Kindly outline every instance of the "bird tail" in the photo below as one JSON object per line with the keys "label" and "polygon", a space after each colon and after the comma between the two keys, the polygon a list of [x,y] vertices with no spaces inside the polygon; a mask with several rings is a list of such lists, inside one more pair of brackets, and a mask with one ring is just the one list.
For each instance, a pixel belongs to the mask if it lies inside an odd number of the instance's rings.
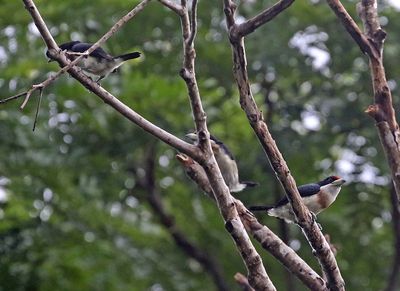
{"label": "bird tail", "polygon": [[247,185],[246,186],[246,188],[250,188],[260,185],[256,182],[250,181],[242,181],[239,183]]}
{"label": "bird tail", "polygon": [[140,52],[133,52],[131,53],[125,54],[114,57],[114,59],[122,59],[122,61],[125,61],[131,59],[139,58],[141,54]]}
{"label": "bird tail", "polygon": [[250,206],[247,208],[251,211],[267,211],[271,209],[272,208],[274,207],[270,206],[260,205],[258,206]]}

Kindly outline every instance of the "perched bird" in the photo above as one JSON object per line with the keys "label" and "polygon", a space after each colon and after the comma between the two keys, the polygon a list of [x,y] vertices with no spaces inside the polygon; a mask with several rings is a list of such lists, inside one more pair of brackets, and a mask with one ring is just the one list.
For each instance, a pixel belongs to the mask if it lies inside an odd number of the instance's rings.
{"label": "perched bird", "polygon": [[[239,181],[238,167],[234,158],[232,154],[224,144],[213,136],[210,136],[210,139],[213,152],[221,172],[225,182],[232,193],[239,192],[249,187],[253,187],[259,184],[258,183],[249,181]],[[198,144],[198,137],[196,133],[190,133],[185,136],[194,142]]]}
{"label": "perched bird", "polygon": [[[303,185],[298,187],[298,190],[302,198],[303,202],[314,216],[318,214],[330,206],[336,199],[341,189],[341,186],[347,181],[337,176],[330,176],[319,182]],[[295,217],[287,197],[284,197],[273,206],[250,206],[248,210],[255,211],[266,211],[268,215],[284,219],[287,223],[295,222]]]}
{"label": "perched bird", "polygon": [[[117,56],[112,56],[106,52],[100,47],[98,47],[92,52],[87,56],[83,57],[83,58],[77,65],[81,68],[86,72],[100,77],[95,81],[98,82],[109,75],[111,73],[115,72],[119,66],[121,66],[123,62],[140,57],[141,53],[139,52],[134,52]],[[79,42],[81,41],[72,41],[59,45],[60,49],[66,52],[68,58],[72,61],[74,60],[91,47],[94,44]],[[46,54],[51,60],[51,57],[47,51]]]}

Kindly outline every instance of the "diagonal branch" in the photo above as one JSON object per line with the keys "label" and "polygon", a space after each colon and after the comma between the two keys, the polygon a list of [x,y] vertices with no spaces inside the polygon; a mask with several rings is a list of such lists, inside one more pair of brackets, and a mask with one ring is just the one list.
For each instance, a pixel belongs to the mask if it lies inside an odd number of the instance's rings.
{"label": "diagonal branch", "polygon": [[[26,96],[24,101],[21,106],[21,109],[23,109],[34,91],[38,89],[43,90],[52,83],[60,76],[78,63],[81,59],[89,54],[99,47],[122,27],[126,23],[138,13],[144,9],[145,7],[151,0],[144,0],[127,14],[121,18],[118,22],[113,25],[111,29],[85,52],[80,55],[73,61],[66,64],[56,73],[47,78],[47,79],[39,84],[34,85],[27,91],[18,95],[6,99],[1,101],[9,101],[19,97]],[[57,59],[57,55],[62,54],[65,59],[64,53],[55,51],[58,47],[55,41],[40,14],[33,0],[23,0],[26,8],[32,16],[34,22],[47,46],[49,50],[50,55]]]}
{"label": "diagonal branch", "polygon": [[[209,181],[222,216],[225,222],[225,227],[232,237],[241,256],[247,268],[249,281],[252,286],[256,289],[271,290],[276,290],[268,276],[261,259],[250,239],[239,217],[235,207],[233,198],[230,194],[228,187],[225,183],[211,148],[210,139],[206,121],[206,114],[203,108],[195,73],[195,58],[194,39],[196,32],[195,18],[196,14],[192,12],[192,22],[190,19],[186,0],[182,0],[181,4],[183,12],[180,16],[181,22],[183,42],[183,65],[180,74],[185,83],[187,88],[194,121],[199,140],[198,147],[202,154],[195,159],[204,169]],[[196,4],[191,8],[196,10]]]}
{"label": "diagonal branch", "polygon": [[[180,139],[163,129],[150,122],[123,103],[110,93],[103,88],[89,77],[74,67],[71,67],[68,71],[72,77],[79,81],[82,85],[102,99],[103,101],[111,106],[122,115],[149,133],[153,135],[169,145],[187,154],[192,157],[198,157],[198,149],[194,146]],[[39,24],[43,29],[38,30],[44,34],[41,36],[45,39],[53,39],[46,25],[41,17],[32,0],[22,0],[32,4],[28,10],[34,20],[34,22]],[[64,54],[55,54],[54,56],[60,64],[60,65],[65,67],[71,63],[66,59]],[[144,0],[143,2],[149,0]]]}
{"label": "diagonal branch", "polygon": [[336,15],[344,27],[358,45],[363,53],[365,53],[370,57],[379,58],[378,52],[371,46],[371,42],[369,40],[362,32],[358,26],[339,0],[326,0],[328,4]]}
{"label": "diagonal branch", "polygon": [[[288,269],[292,273],[303,282],[306,286],[312,290],[327,290],[325,282],[302,258],[298,256],[296,252],[288,246],[266,226],[259,223],[254,215],[251,214],[239,200],[235,199],[235,205],[239,215],[246,229],[261,245],[265,249],[270,253]],[[209,180],[203,168],[197,163],[185,155],[179,154],[178,153],[177,158],[181,163],[189,177],[204,191],[210,196],[213,195]]]}
{"label": "diagonal branch", "polygon": [[364,26],[365,36],[360,31],[339,0],[327,0],[327,2],[349,32],[357,30],[357,34],[353,37],[356,42],[363,45],[364,50],[367,54],[370,62],[371,78],[373,86],[374,96],[374,103],[367,108],[365,112],[375,119],[379,135],[385,154],[387,158],[398,199],[400,202],[400,133],[399,126],[397,122],[390,89],[386,79],[385,69],[383,63],[383,44],[386,34],[380,27],[376,0],[362,0],[357,6],[357,10]]}
{"label": "diagonal branch", "polygon": [[268,127],[264,120],[251,92],[247,71],[247,63],[243,37],[236,40],[230,35],[237,35],[234,16],[232,12],[236,7],[230,6],[231,0],[224,0],[225,10],[228,25],[231,24],[228,28],[233,54],[234,69],[233,69],[240,96],[240,103],[248,118],[249,122],[257,136],[276,174],[283,186],[296,218],[297,222],[302,229],[315,254],[328,280],[328,287],[332,290],[344,290],[344,281],[342,277],[335,258],[325,238],[307,208],[302,201],[295,182],[285,161],[269,131]]}
{"label": "diagonal branch", "polygon": [[232,37],[238,38],[243,37],[251,33],[261,26],[275,18],[278,15],[284,10],[290,6],[295,0],[281,0],[269,8],[265,9],[264,11],[250,19],[236,26],[235,31],[238,34]]}

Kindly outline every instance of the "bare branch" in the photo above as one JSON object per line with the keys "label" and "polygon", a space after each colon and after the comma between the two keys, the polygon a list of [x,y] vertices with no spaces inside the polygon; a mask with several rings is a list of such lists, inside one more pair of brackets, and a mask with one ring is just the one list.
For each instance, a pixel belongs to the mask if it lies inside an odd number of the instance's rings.
{"label": "bare branch", "polygon": [[26,96],[26,94],[29,92],[27,91],[20,93],[16,95],[14,95],[10,97],[0,100],[0,104],[4,104],[10,101],[17,99],[21,97]]}
{"label": "bare branch", "polygon": [[39,88],[40,92],[37,105],[35,116],[33,127],[32,131],[34,131],[35,130],[37,121],[40,108],[43,95],[43,91],[44,90],[40,89]]}
{"label": "bare branch", "polygon": [[[328,287],[333,290],[344,290],[344,282],[334,256],[326,240],[311,215],[309,211],[302,201],[295,182],[283,157],[270,133],[267,125],[264,121],[261,113],[253,97],[250,87],[247,71],[247,63],[243,38],[235,40],[230,34],[229,38],[231,42],[233,52],[234,74],[239,90],[241,107],[245,112],[250,123],[270,161],[271,165],[284,188],[287,196],[290,202],[297,221],[311,246],[322,268],[328,279]],[[224,0],[226,17],[228,25],[235,22],[231,13],[234,7],[225,7],[231,3],[229,0]],[[228,31],[232,33],[234,27],[228,27]]]}
{"label": "bare branch", "polygon": [[292,4],[296,0],[281,0],[275,4],[271,7],[266,9],[262,12],[254,17],[236,26],[231,33],[234,37],[238,38],[243,37],[251,33],[258,28],[273,19]]}
{"label": "bare branch", "polygon": [[[296,276],[309,288],[313,290],[327,290],[324,280],[303,260],[299,257],[295,251],[288,246],[267,227],[260,224],[251,212],[250,213],[239,200],[235,199],[235,205],[241,220],[249,233],[269,252],[277,259],[292,273]],[[205,192],[212,191],[210,183],[203,168],[196,162],[189,157],[180,154],[176,157],[182,164],[189,177]],[[212,193],[206,193],[211,197]]]}
{"label": "bare branch", "polygon": [[261,245],[265,249],[269,252],[284,265],[287,269],[301,280],[306,286],[312,290],[328,290],[324,280],[300,257],[296,253],[295,251],[288,246],[275,234],[266,226],[259,223],[254,215],[237,199],[235,203],[241,218],[246,228]]}
{"label": "bare branch", "polygon": [[[199,91],[195,74],[195,60],[194,37],[196,32],[191,30],[191,24],[188,11],[186,7],[186,0],[181,1],[184,12],[180,17],[181,21],[184,53],[183,66],[180,73],[186,84],[194,120],[199,140],[198,147],[202,153],[201,157],[195,160],[202,166],[207,176],[214,194],[217,203],[225,222],[225,227],[232,237],[237,247],[248,270],[248,276],[250,283],[255,289],[270,290],[276,290],[273,284],[269,278],[263,265],[262,260],[253,245],[237,213],[233,198],[230,194],[228,187],[225,183],[212,151],[206,121],[206,115],[202,105]],[[196,29],[196,25],[192,25],[192,29]],[[193,12],[192,17],[197,16]],[[193,34],[193,40],[190,39]],[[192,23],[196,21],[195,18]]]}
{"label": "bare branch", "polygon": [[[87,50],[87,52],[83,53],[79,56],[73,61],[68,63],[60,70],[58,72],[39,84],[33,85],[31,89],[27,91],[25,100],[21,106],[21,109],[23,109],[28,101],[31,94],[33,92],[40,87],[42,91],[49,85],[53,82],[62,74],[67,71],[75,65],[85,56],[89,54],[99,47],[108,39],[114,34],[126,23],[131,19],[138,13],[144,9],[145,7],[151,0],[144,0],[139,4],[127,14],[120,19],[117,23],[115,23],[109,31]],[[33,0],[23,0],[26,8],[31,15],[33,20],[48,48],[50,54],[56,59],[64,57],[65,58],[64,54],[62,52],[58,52],[52,51],[58,48],[56,43],[39,12]]]}
{"label": "bare branch", "polygon": [[363,52],[366,52],[370,60],[371,78],[373,83],[374,97],[374,104],[369,106],[365,112],[375,119],[378,129],[381,142],[389,164],[398,199],[400,202],[400,130],[397,122],[390,89],[387,82],[382,58],[383,44],[386,34],[380,27],[377,9],[377,0],[362,0],[357,6],[358,13],[363,23],[366,37],[360,30],[348,13],[339,0],[327,0],[329,5],[350,34],[360,47]]}
{"label": "bare branch", "polygon": [[360,48],[362,52],[368,54],[368,56],[375,58],[379,58],[378,52],[372,47],[370,42],[360,29],[339,0],[327,0],[328,4],[341,22],[342,24]]}

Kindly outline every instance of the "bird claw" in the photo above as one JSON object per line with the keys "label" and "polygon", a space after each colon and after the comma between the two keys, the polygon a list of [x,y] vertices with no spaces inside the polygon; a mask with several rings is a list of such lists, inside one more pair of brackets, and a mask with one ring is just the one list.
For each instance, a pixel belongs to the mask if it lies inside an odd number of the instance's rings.
{"label": "bird claw", "polygon": [[315,222],[320,230],[321,231],[322,231],[322,227],[320,223],[317,222],[317,220],[316,215],[312,212],[310,212],[312,217],[313,222],[314,224]]}

